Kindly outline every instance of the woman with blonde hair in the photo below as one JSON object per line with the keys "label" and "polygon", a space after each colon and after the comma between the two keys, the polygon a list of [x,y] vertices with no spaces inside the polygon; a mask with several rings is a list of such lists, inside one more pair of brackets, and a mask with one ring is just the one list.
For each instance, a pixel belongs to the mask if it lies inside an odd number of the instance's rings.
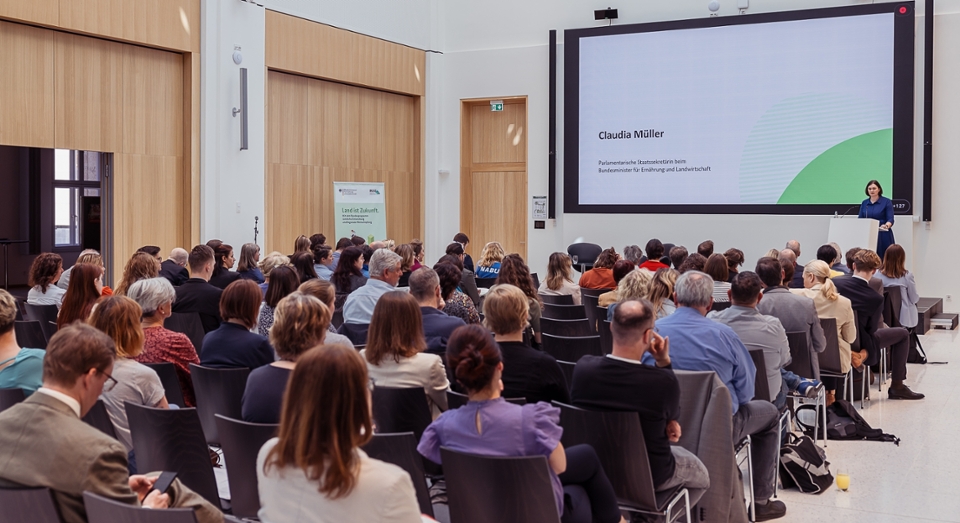
{"label": "woman with blonde hair", "polygon": [[[94,308],[87,323],[108,335],[114,341],[116,348],[116,357],[111,375],[104,386],[101,396],[118,438],[130,454],[129,467],[132,473],[136,471],[136,464],[133,454],[133,445],[125,408],[125,402],[157,408],[169,408],[162,383],[154,370],[134,360],[138,356],[142,353],[144,346],[144,335],[141,325],[142,309],[136,301],[125,296],[102,297]],[[148,254],[142,252],[152,261],[156,261]]]}
{"label": "woman with blonde hair", "polygon": [[[73,267],[64,271],[56,285],[63,289],[68,289],[71,276],[74,269],[81,264],[92,264],[104,269],[104,266],[101,254],[97,250],[89,249],[81,252]],[[108,286],[104,285],[101,291],[101,295],[106,296],[113,295],[113,290]]]}
{"label": "woman with blonde hair", "polygon": [[278,267],[283,266],[292,267],[289,257],[277,251],[273,251],[265,256],[259,263],[259,267],[264,276],[264,282],[258,284],[265,298],[265,296],[268,288],[271,271]]}
{"label": "woman with blonde hair", "polygon": [[410,475],[400,468],[368,457],[361,449],[373,436],[369,382],[366,364],[354,349],[340,345],[323,345],[308,351],[300,357],[290,375],[284,396],[278,435],[263,445],[257,459],[257,474],[261,505],[259,519],[276,523],[317,523],[329,521],[387,521],[401,523],[421,523],[422,519]]}
{"label": "woman with blonde hair", "polygon": [[[298,291],[315,297],[327,306],[331,313],[335,313],[336,290],[334,286],[331,282],[320,279],[312,279],[299,285]],[[327,327],[328,331],[325,340],[324,344],[343,344],[353,348],[354,346],[350,339],[343,335],[338,333],[336,327],[332,322]]]}
{"label": "woman with blonde hair", "polygon": [[269,338],[279,360],[253,370],[248,377],[241,403],[243,420],[250,422],[275,424],[279,422],[283,396],[291,371],[295,368],[298,358],[308,350],[324,343],[327,332],[332,316],[330,309],[317,298],[300,292],[293,292],[279,301],[274,311],[274,322],[269,334]]}
{"label": "woman with blonde hair", "polygon": [[153,256],[145,252],[136,252],[128,261],[123,270],[123,274],[114,294],[124,296],[131,285],[137,281],[145,279],[158,277],[159,273],[159,265]]}
{"label": "woman with blonde hair", "polygon": [[398,283],[398,287],[408,287],[410,275],[414,269],[413,267],[416,260],[412,246],[406,244],[402,244],[397,246],[394,250],[401,258],[401,277]]}
{"label": "woman with blonde hair", "polygon": [[[848,373],[851,366],[859,368],[862,364],[867,355],[865,350],[858,352],[852,352],[850,344],[857,339],[857,328],[851,301],[840,294],[830,278],[830,267],[825,261],[816,260],[806,264],[803,271],[804,289],[791,289],[791,292],[813,299],[819,318],[836,318],[840,355],[841,373]],[[827,404],[832,403],[835,399],[835,393],[839,380],[825,377],[823,382],[827,391]]]}
{"label": "woman with blonde hair", "polygon": [[295,254],[303,252],[311,253],[311,242],[309,238],[305,235],[301,235],[296,238],[294,245],[294,252],[290,255],[290,259]]}
{"label": "woman with blonde hair", "polygon": [[540,295],[571,295],[575,305],[581,304],[581,295],[580,286],[573,281],[572,261],[568,254],[561,252],[554,252],[549,257],[546,280],[542,282],[538,291]]}
{"label": "woman with blonde hair", "polygon": [[628,300],[646,298],[648,290],[648,286],[654,274],[647,270],[632,270],[621,278],[615,291],[616,295],[616,301],[607,305],[607,320],[613,321],[613,315],[617,304]]}
{"label": "woman with blonde hair", "polygon": [[505,251],[499,242],[489,242],[484,247],[481,253],[480,258],[477,263],[476,278],[495,278],[498,276],[502,260],[505,256]]}
{"label": "woman with blonde hair", "polygon": [[676,311],[676,305],[673,300],[674,288],[677,279],[680,273],[674,269],[664,268],[660,268],[653,276],[647,286],[647,293],[646,298],[652,303],[657,320],[658,319],[665,317]]}

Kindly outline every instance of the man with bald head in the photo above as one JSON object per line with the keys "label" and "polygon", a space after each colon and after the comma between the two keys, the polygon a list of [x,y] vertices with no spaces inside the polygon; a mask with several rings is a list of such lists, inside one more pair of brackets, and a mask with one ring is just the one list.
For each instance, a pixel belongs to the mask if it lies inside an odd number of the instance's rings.
{"label": "man with bald head", "polygon": [[424,336],[427,343],[427,353],[445,354],[448,340],[456,328],[466,325],[464,321],[458,317],[450,316],[440,310],[445,305],[441,295],[439,278],[436,272],[428,267],[423,267],[411,273],[409,280],[409,292],[418,302],[421,311]]}
{"label": "man with bald head", "polygon": [[[796,262],[799,256],[799,242],[792,240],[786,244],[789,246],[780,252],[780,260],[781,264],[784,264],[784,260],[789,260],[794,268],[793,277],[787,285],[790,288],[804,288],[803,281],[803,267]],[[796,249],[789,248],[791,244],[795,244]]]}
{"label": "man with bald head", "polygon": [[159,276],[166,278],[175,286],[180,286],[190,277],[186,267],[188,260],[189,253],[185,249],[177,247],[171,250],[169,258],[161,263],[161,268],[159,272]]}

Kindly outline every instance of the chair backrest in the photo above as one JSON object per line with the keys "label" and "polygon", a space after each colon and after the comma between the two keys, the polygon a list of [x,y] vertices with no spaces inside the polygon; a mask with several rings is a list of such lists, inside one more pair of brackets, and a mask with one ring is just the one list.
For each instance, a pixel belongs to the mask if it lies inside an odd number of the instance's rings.
{"label": "chair backrest", "polygon": [[612,353],[613,341],[612,339],[611,322],[605,319],[607,308],[598,308],[598,316],[602,310],[603,312],[598,321],[599,333],[601,344],[601,350],[605,355]]}
{"label": "chair backrest", "polygon": [[396,465],[405,470],[412,479],[421,513],[433,517],[434,513],[426,483],[424,464],[421,456],[416,449],[418,441],[412,432],[391,434],[374,434],[372,438],[362,449],[372,458]]}
{"label": "chair backrest", "polygon": [[818,359],[821,373],[842,374],[839,347],[839,336],[836,318],[821,318],[820,323],[825,336],[825,347],[823,352],[819,354]]}
{"label": "chair backrest", "polygon": [[561,441],[565,447],[581,444],[589,444],[594,448],[621,505],[651,511],[658,511],[658,505],[640,420],[636,412],[611,412],[589,411],[554,401],[553,404],[561,409],[560,424],[564,429]]}
{"label": "chair backrest", "polygon": [[110,419],[102,399],[99,399],[83,418],[83,421],[111,437],[117,439],[116,431]]}
{"label": "chair backrest", "polygon": [[480,456],[463,453],[441,447],[441,454],[445,475],[451,523],[525,523],[529,522],[548,523],[560,523],[554,496],[548,462],[546,456],[502,457]]}
{"label": "chair backrest", "polygon": [[581,295],[581,301],[584,296],[594,296],[598,297],[602,294],[609,292],[616,289],[611,288],[607,288],[595,289],[580,287]]}
{"label": "chair backrest", "polygon": [[199,356],[200,350],[201,352],[205,331],[199,313],[193,312],[173,312],[171,316],[164,321],[164,328],[176,332],[184,334],[189,338]]}
{"label": "chair backrest", "polygon": [[583,355],[595,355],[599,356],[603,354],[599,335],[575,337],[554,336],[549,334],[544,333],[541,337],[543,350],[554,357],[556,359],[576,363]]}
{"label": "chair backrest", "polygon": [[902,303],[902,296],[901,287],[897,286],[888,286],[884,288],[884,298],[883,319],[885,324],[889,327],[898,327],[902,326],[899,320]]}
{"label": "chair backrest", "polygon": [[176,368],[174,364],[169,362],[162,362],[160,363],[144,363],[144,365],[153,369],[157,374],[165,391],[165,396],[168,403],[176,405],[180,407],[185,407],[185,402],[179,380],[176,372]]}
{"label": "chair backrest", "polygon": [[23,317],[22,310],[22,304],[20,300],[16,298],[15,297],[16,309],[15,321],[22,321],[26,318]]}
{"label": "chair backrest", "polygon": [[215,415],[219,414],[236,419],[242,419],[241,406],[241,401],[251,369],[245,368],[223,369],[206,367],[190,363],[191,378],[194,388],[199,419],[208,443],[216,445],[220,444]]}
{"label": "chair backrest", "polygon": [[565,319],[586,319],[587,317],[583,305],[563,305],[544,303],[542,310],[542,318]]}
{"label": "chair backrest", "polygon": [[46,337],[48,341],[57,330],[56,325],[59,308],[55,305],[35,305],[28,303],[24,303],[26,320],[33,321],[39,321]]}
{"label": "chair backrest", "polygon": [[592,330],[588,319],[584,319],[566,320],[550,318],[541,318],[540,323],[542,333],[550,334],[556,336],[590,336],[596,334]]}
{"label": "chair backrest", "polygon": [[393,433],[412,432],[418,441],[426,427],[433,421],[423,387],[399,388],[375,386],[372,397],[372,407],[377,433]]}
{"label": "chair backrest", "polygon": [[30,320],[26,321],[16,321],[14,326],[16,339],[19,346],[29,348],[46,349],[47,345],[47,337],[40,321]]}
{"label": "chair backrest", "polygon": [[497,279],[496,277],[492,278],[485,278],[475,277],[476,286],[479,288],[491,288],[496,283]]}
{"label": "chair backrest", "polygon": [[562,360],[556,360],[561,369],[565,377],[566,382],[568,390],[572,390],[572,383],[574,371],[576,363]]}
{"label": "chair backrest", "polygon": [[597,308],[599,307],[598,296],[589,295],[581,297],[582,304],[591,329],[591,334],[598,334],[598,321],[606,318],[607,316],[599,317]]}
{"label": "chair backrest", "polygon": [[567,252],[570,256],[572,261],[574,256],[577,256],[577,261],[573,263],[574,268],[578,268],[582,271],[592,268],[594,263],[599,256],[603,249],[600,245],[589,243],[575,243],[567,246]]}
{"label": "chair backrest", "polygon": [[230,488],[232,514],[240,518],[256,518],[260,505],[256,464],[259,451],[266,441],[277,435],[279,425],[251,423],[219,415],[215,416],[224,455],[224,460],[227,464],[227,475]]}
{"label": "chair backrest", "polygon": [[860,333],[861,331],[859,321],[859,316],[856,310],[853,311],[854,317],[854,324],[856,325],[857,329],[856,328],[857,334],[855,340],[851,344],[851,351],[861,351],[861,346]]}
{"label": "chair backrest", "polygon": [[61,523],[62,521],[53,497],[52,491],[47,488],[0,488],[0,523]]}
{"label": "chair backrest", "polygon": [[771,401],[772,397],[770,393],[769,386],[765,370],[765,360],[762,349],[749,350],[749,353],[757,370],[755,374],[755,392],[753,400]]}
{"label": "chair backrest", "polygon": [[[446,393],[448,401],[448,409],[455,409],[466,405],[469,400],[467,395],[449,390]],[[522,406],[526,404],[526,399],[522,397],[518,398],[505,398],[506,402]]]}
{"label": "chair backrest", "polygon": [[177,409],[164,409],[148,407],[125,402],[125,407],[136,457],[138,470],[147,471],[168,471],[177,472],[180,481],[216,507],[221,507],[216,479],[214,475],[210,454],[197,411],[193,408]]}
{"label": "chair backrest", "polygon": [[367,344],[367,335],[369,327],[369,324],[343,323],[338,329],[338,333],[345,336],[353,343],[355,347],[364,346]]}
{"label": "chair backrest", "polygon": [[786,332],[790,350],[792,361],[786,368],[801,377],[813,379],[815,377],[812,365],[812,360],[810,352],[810,341],[809,332]]}
{"label": "chair backrest", "polygon": [[568,294],[560,295],[554,295],[538,294],[544,304],[570,305],[574,305],[573,296]]}
{"label": "chair backrest", "polygon": [[711,308],[712,311],[721,311],[726,309],[731,306],[731,302],[727,301],[722,302],[714,301]]}
{"label": "chair backrest", "polygon": [[534,272],[531,273],[531,277],[533,284],[533,288],[538,290],[541,284],[538,274],[538,273]]}
{"label": "chair backrest", "polygon": [[163,510],[154,510],[116,501],[90,492],[86,490],[83,494],[85,507],[89,523],[198,523],[193,508],[170,508]]}
{"label": "chair backrest", "polygon": [[2,388],[0,391],[0,412],[21,402],[25,399],[25,395],[23,389],[17,388]]}

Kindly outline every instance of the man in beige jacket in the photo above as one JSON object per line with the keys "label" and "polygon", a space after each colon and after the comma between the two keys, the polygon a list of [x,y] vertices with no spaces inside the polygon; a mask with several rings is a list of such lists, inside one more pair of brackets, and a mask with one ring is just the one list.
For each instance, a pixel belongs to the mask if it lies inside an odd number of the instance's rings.
{"label": "man in beige jacket", "polygon": [[122,444],[83,422],[81,418],[95,404],[103,389],[117,384],[111,376],[115,354],[114,342],[105,334],[88,325],[74,324],[61,329],[49,342],[43,366],[43,386],[25,401],[0,413],[0,487],[46,487],[52,490],[61,515],[66,523],[85,523],[87,519],[82,493],[88,491],[124,503],[158,509],[170,507],[193,507],[200,523],[218,523],[223,521],[222,512],[176,481],[166,495],[152,489],[156,478],[139,475],[129,476],[127,464],[127,453]]}

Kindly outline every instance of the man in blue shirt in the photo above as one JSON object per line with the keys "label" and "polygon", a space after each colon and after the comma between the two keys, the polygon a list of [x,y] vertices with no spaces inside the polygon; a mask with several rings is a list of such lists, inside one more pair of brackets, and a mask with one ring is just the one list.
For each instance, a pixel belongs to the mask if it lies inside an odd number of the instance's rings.
{"label": "man in blue shirt", "polygon": [[[670,340],[670,354],[674,370],[714,371],[730,391],[733,408],[733,441],[738,442],[748,435],[752,438],[753,484],[756,503],[756,521],[764,521],[785,516],[786,508],[782,501],[769,499],[774,495],[775,472],[779,459],[778,409],[768,400],[753,400],[756,369],[746,348],[734,331],[730,327],[704,317],[712,309],[714,284],[711,277],[699,271],[688,271],[679,277],[675,285],[674,300],[678,308],[675,313],[656,322],[656,328],[660,335]],[[652,356],[647,352],[642,361],[650,365],[655,364]]]}
{"label": "man in blue shirt", "polygon": [[365,285],[352,292],[348,297],[343,307],[344,323],[363,324],[369,324],[377,302],[382,295],[395,290],[402,273],[401,264],[402,260],[399,255],[387,249],[379,249],[372,256],[370,260],[370,278]]}
{"label": "man in blue shirt", "polygon": [[458,317],[450,316],[440,310],[444,306],[438,275],[434,270],[428,267],[422,267],[411,273],[409,280],[409,292],[418,302],[422,315],[423,332],[427,343],[427,348],[426,352],[436,354],[445,354],[448,340],[456,328],[466,325],[464,321]]}

